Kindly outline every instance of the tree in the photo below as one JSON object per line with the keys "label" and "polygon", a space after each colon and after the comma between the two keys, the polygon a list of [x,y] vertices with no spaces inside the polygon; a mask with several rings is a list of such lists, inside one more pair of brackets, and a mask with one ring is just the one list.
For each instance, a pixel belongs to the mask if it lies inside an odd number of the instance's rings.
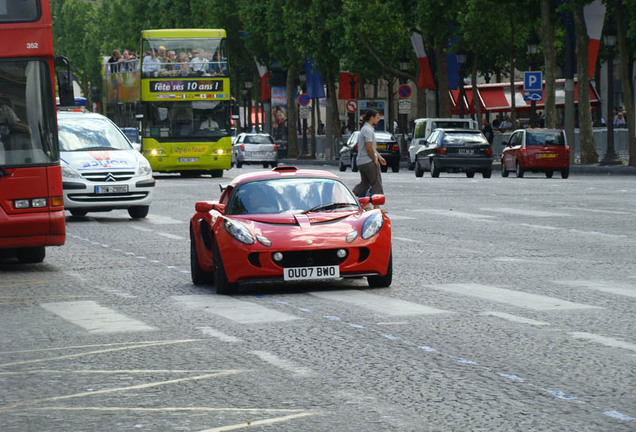
{"label": "tree", "polygon": [[556,128],[556,109],[555,100],[556,64],[555,38],[552,2],[551,0],[541,0],[541,38],[543,43],[543,47],[545,68],[545,124],[547,128]]}
{"label": "tree", "polygon": [[[634,90],[631,78],[630,67],[633,63],[636,43],[636,21],[633,8],[627,8],[627,1],[616,0],[612,0],[612,4],[615,9],[617,22],[618,42],[620,65],[620,75],[624,88],[624,102],[627,116],[628,142],[629,156],[628,165],[636,168],[636,141],[634,123],[634,115],[635,115],[633,94]],[[629,33],[631,36],[631,40],[627,38]],[[630,13],[632,19],[625,19],[630,17]],[[614,121],[611,118],[607,121]]]}

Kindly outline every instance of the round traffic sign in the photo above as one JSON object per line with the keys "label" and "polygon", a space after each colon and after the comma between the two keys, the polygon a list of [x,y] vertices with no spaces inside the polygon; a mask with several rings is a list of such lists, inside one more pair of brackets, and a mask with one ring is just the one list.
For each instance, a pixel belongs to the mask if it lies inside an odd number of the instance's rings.
{"label": "round traffic sign", "polygon": [[399,86],[398,90],[398,94],[400,98],[408,98],[410,97],[412,92],[412,88],[407,84],[403,84]]}
{"label": "round traffic sign", "polygon": [[305,93],[299,95],[297,100],[300,105],[302,106],[306,106],[309,104],[310,100],[307,94]]}
{"label": "round traffic sign", "polygon": [[351,113],[355,113],[357,111],[358,107],[358,105],[357,100],[353,99],[349,99],[346,103],[346,108],[347,112]]}

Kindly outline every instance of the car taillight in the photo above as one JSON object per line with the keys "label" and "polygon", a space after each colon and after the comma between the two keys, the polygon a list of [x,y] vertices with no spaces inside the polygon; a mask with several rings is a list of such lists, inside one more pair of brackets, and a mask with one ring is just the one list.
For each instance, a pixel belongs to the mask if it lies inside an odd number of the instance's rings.
{"label": "car taillight", "polygon": [[277,151],[277,146],[278,145],[274,144],[274,151]]}
{"label": "car taillight", "polygon": [[241,144],[240,147],[241,151],[245,151],[245,147],[244,144]]}
{"label": "car taillight", "polygon": [[492,155],[492,153],[493,153],[491,148],[489,147],[485,150],[485,154],[488,156]]}
{"label": "car taillight", "polygon": [[399,145],[395,144],[391,146],[391,151],[399,151]]}
{"label": "car taillight", "polygon": [[441,147],[436,150],[437,155],[438,154],[446,154],[447,152],[446,148],[442,147]]}

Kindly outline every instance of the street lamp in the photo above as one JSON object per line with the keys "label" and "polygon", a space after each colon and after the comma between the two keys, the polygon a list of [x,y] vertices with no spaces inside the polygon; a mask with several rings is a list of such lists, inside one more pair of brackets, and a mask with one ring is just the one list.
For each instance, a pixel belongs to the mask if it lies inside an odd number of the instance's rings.
{"label": "street lamp", "polygon": [[456,54],[457,60],[459,67],[459,117],[464,119],[464,93],[463,66],[466,62],[467,57],[464,49],[460,48]]}
{"label": "street lamp", "polygon": [[[302,154],[309,153],[307,147],[307,129],[308,125],[306,116],[303,116],[302,123],[302,151],[299,153]],[[306,89],[306,74],[302,72],[299,75],[299,77],[302,93],[305,93]]]}
{"label": "street lamp", "polygon": [[607,85],[607,114],[606,118],[607,130],[607,143],[606,152],[603,158],[599,163],[601,165],[618,165],[622,163],[615,152],[614,145],[613,109],[614,77],[613,78],[614,47],[617,41],[617,32],[613,29],[607,29],[603,35],[604,45],[608,48]]}
{"label": "street lamp", "polygon": [[[400,132],[405,136],[407,132],[408,118],[408,113],[399,113],[399,109],[398,110],[398,117]],[[403,52],[399,65],[400,70],[404,75],[408,71],[410,62],[408,57],[405,52]],[[407,82],[403,77],[399,79],[400,84],[404,84]],[[399,100],[398,102],[398,108],[399,108]]]}
{"label": "street lamp", "polygon": [[[533,31],[528,38],[526,42],[527,44],[527,49],[529,56],[529,65],[531,70],[535,69],[534,62],[535,56],[538,52],[538,48],[539,40],[535,32]],[[531,104],[530,127],[537,127],[536,120],[536,101],[531,99]]]}
{"label": "street lamp", "polygon": [[246,91],[247,95],[247,99],[246,103],[247,107],[247,120],[248,132],[251,132],[252,123],[251,120],[252,109],[251,102],[251,92],[253,85],[251,78],[247,78],[244,82],[244,87]]}

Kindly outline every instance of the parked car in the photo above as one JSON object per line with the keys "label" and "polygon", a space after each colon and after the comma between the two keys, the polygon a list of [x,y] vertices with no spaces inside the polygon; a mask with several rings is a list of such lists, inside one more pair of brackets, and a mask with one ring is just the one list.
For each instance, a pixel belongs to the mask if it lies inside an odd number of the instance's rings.
{"label": "parked car", "polygon": [[415,177],[422,177],[425,171],[430,171],[432,177],[439,177],[441,172],[465,172],[467,177],[472,178],[476,172],[481,172],[484,178],[490,178],[492,173],[492,149],[486,138],[479,130],[469,129],[436,129],[429,136],[425,143],[416,154]]}
{"label": "parked car", "polygon": [[143,155],[134,149],[124,133],[109,119],[99,114],[75,112],[58,112],[60,156],[62,171],[64,206],[73,216],[84,216],[89,212],[103,212],[118,209],[126,209],[132,218],[143,218],[147,216],[155,184],[150,165]]}
{"label": "parked car", "polygon": [[413,135],[408,150],[408,169],[412,171],[415,167],[415,163],[417,151],[425,145],[426,140],[433,130],[438,129],[478,129],[477,121],[467,118],[421,118],[414,120]]}
{"label": "parked car", "polygon": [[262,164],[265,169],[269,166],[274,167],[278,165],[278,152],[277,147],[271,135],[264,133],[241,133],[234,138],[232,148],[232,165],[241,168],[243,164]]}
{"label": "parked car", "polygon": [[[400,164],[400,147],[394,135],[388,132],[376,131],[376,151],[386,160],[387,164],[381,166],[382,172],[387,172],[389,166],[393,172],[399,172]],[[339,167],[340,171],[346,171],[347,167],[351,166],[353,172],[357,172],[357,167],[356,160],[358,152],[358,143],[359,131],[354,131],[346,142],[341,148],[339,154]]]}
{"label": "parked car", "polygon": [[501,155],[501,172],[503,177],[508,177],[509,171],[514,171],[517,177],[523,177],[526,171],[537,172],[544,172],[547,178],[552,178],[554,171],[560,171],[561,177],[565,179],[569,177],[570,151],[564,130],[540,129],[532,129],[520,129],[513,132]]}
{"label": "parked car", "polygon": [[290,166],[281,166],[268,171],[253,172],[236,177],[230,184],[224,187],[218,200],[197,202],[190,226],[192,282],[197,285],[213,282],[219,294],[236,293],[239,282],[271,280],[297,281],[365,276],[370,287],[388,287],[392,280],[391,225],[386,214],[381,209],[364,210],[368,204],[380,205],[384,203],[384,195],[375,195],[357,199],[346,185],[335,175],[326,171],[303,170]]}

